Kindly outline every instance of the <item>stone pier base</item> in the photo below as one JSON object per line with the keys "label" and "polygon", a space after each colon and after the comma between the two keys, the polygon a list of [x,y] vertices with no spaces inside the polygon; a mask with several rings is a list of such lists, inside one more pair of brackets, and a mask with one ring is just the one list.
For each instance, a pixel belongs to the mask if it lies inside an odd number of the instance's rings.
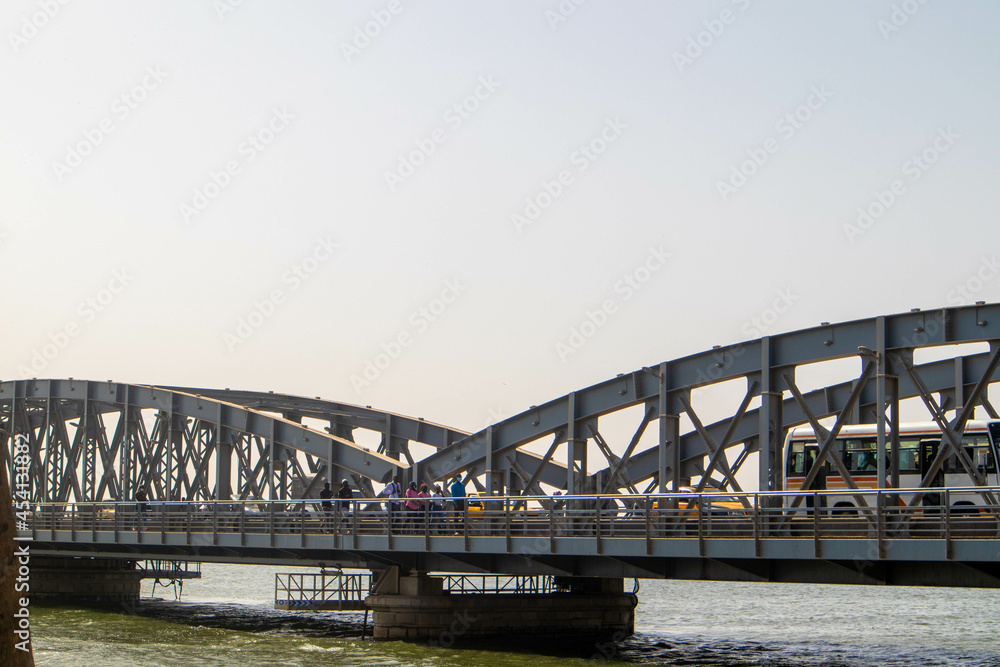
{"label": "stone pier base", "polygon": [[421,641],[447,647],[457,642],[505,637],[519,640],[548,639],[555,641],[584,641],[589,644],[609,639],[620,640],[634,633],[634,611],[637,601],[634,594],[622,592],[622,580],[587,580],[593,584],[571,592],[506,594],[446,594],[441,591],[441,580],[420,575],[399,578],[398,594],[373,594],[365,601],[373,611],[374,639]]}
{"label": "stone pier base", "polygon": [[116,605],[137,603],[140,595],[140,575],[135,568],[135,562],[115,559],[47,557],[33,557],[30,562],[30,593],[32,601],[43,601],[59,603],[75,603]]}

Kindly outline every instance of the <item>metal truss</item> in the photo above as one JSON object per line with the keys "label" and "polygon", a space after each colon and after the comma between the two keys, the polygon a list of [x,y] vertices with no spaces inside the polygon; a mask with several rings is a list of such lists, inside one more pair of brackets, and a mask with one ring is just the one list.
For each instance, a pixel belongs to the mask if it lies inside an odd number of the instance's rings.
{"label": "metal truss", "polygon": [[[752,453],[758,453],[760,490],[778,490],[781,445],[788,428],[811,422],[820,434],[826,433],[817,420],[838,416],[832,435],[846,422],[872,421],[880,425],[880,449],[899,443],[893,432],[899,401],[920,396],[934,414],[927,397],[936,392],[947,407],[938,406],[938,413],[954,409],[966,415],[949,423],[946,436],[952,442],[978,404],[994,417],[997,413],[987,398],[986,387],[997,380],[997,353],[1000,348],[1000,304],[982,304],[934,311],[919,311],[821,326],[711,350],[624,374],[525,411],[439,451],[417,463],[420,478],[437,480],[471,468],[490,471],[510,452],[546,437],[552,437],[549,456],[559,444],[566,444],[569,465],[563,488],[579,494],[600,490],[628,493],[644,482],[662,492],[688,485],[693,476],[703,477],[698,486],[739,489],[735,474]],[[734,416],[704,426],[691,404],[691,391],[735,380],[746,381],[746,396]],[[802,393],[795,384],[795,369],[811,364],[860,356],[866,370],[857,380]],[[643,417],[620,459],[608,454],[606,441],[596,438],[601,417],[637,406],[644,407]],[[991,351],[913,366],[913,350],[938,346],[986,342]],[[586,476],[586,438],[592,437],[607,459],[607,466]],[[635,446],[653,420],[659,424],[656,445],[637,452]],[[898,470],[883,470],[887,457],[879,456],[879,479],[898,479]],[[695,428],[681,435],[678,426],[685,415]],[[740,447],[735,463],[730,467],[725,451]],[[849,486],[854,480],[841,469]],[[899,360],[911,360],[907,371]],[[748,410],[755,399],[760,406]],[[509,493],[520,490],[511,484]]]}
{"label": "metal truss", "polygon": [[[838,458],[829,456],[836,435],[845,423],[865,421],[878,423],[880,452],[896,453],[899,401],[918,397],[943,429],[943,442],[931,474],[954,452],[976,486],[985,482],[959,446],[960,434],[977,405],[996,418],[986,392],[991,383],[1000,381],[1000,303],[885,316],[822,326],[723,347],[632,371],[538,406],[473,433],[367,407],[273,393],[67,380],[20,380],[0,383],[0,435],[11,448],[16,437],[30,444],[33,500],[40,502],[126,500],[143,487],[151,497],[166,500],[288,500],[313,496],[323,481],[350,477],[366,496],[397,473],[402,479],[439,482],[460,474],[483,494],[536,495],[546,486],[576,493],[638,494],[679,489],[700,476],[696,489],[741,489],[736,475],[752,453],[759,459],[759,490],[778,490],[781,445],[788,427],[811,423],[822,443],[819,461],[830,460],[852,490],[858,487]],[[744,397],[734,415],[705,425],[692,402],[692,392],[735,380],[745,382]],[[805,392],[799,389],[795,372],[806,364],[859,357],[863,370],[857,379]],[[964,343],[988,343],[990,351],[922,364],[912,362],[916,349]],[[620,434],[601,423],[603,418],[637,407],[638,424],[615,445]],[[898,479],[897,456],[878,456],[878,478],[894,487]],[[411,447],[416,442],[434,450],[418,460]],[[358,430],[374,434],[361,442],[379,441],[373,448],[358,444]],[[591,445],[605,460],[587,462]],[[320,420],[323,428],[310,428],[305,420]],[[832,428],[819,424],[824,418],[836,418]],[[681,433],[682,418],[694,427]],[[10,456],[4,464],[14,474]]]}

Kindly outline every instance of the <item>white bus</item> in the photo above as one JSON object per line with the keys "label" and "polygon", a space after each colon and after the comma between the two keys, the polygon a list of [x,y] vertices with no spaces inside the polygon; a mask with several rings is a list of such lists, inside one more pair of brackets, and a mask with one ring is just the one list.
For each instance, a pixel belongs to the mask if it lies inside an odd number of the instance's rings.
{"label": "white bus", "polygon": [[[935,422],[901,424],[899,438],[899,489],[917,488],[935,458],[940,445],[950,449],[950,443],[941,441],[943,433]],[[860,489],[879,489],[877,470],[877,424],[843,425],[832,451],[844,464]],[[997,446],[1000,441],[1000,420],[969,420],[962,441],[963,448],[975,468],[984,478],[987,486],[1000,486],[997,463],[999,458]],[[784,447],[784,491],[801,490],[807,473],[818,454],[819,445],[812,426],[799,426],[789,430]],[[931,488],[967,488],[976,485],[953,453],[947,458]],[[849,489],[838,469],[827,459],[825,486],[827,490]],[[979,493],[953,494],[951,501],[955,507],[985,504]],[[829,495],[825,504],[845,510],[855,507],[855,498],[849,494]],[[924,504],[939,504],[941,494],[929,492],[924,499]],[[907,503],[912,499],[912,494],[900,494],[900,502]],[[888,486],[890,464],[888,458],[885,465]],[[886,450],[890,446],[887,433]],[[822,482],[811,487],[824,486]]]}

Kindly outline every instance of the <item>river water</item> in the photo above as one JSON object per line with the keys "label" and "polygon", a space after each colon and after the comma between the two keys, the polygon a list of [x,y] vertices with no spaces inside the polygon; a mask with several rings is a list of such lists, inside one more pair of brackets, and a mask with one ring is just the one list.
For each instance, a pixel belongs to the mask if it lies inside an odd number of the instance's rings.
{"label": "river water", "polygon": [[[274,574],[289,568],[203,564],[203,579],[186,582],[181,602],[175,602],[172,589],[156,588],[157,601],[144,600],[134,614],[63,608],[31,607],[36,665],[56,667],[233,667],[394,666],[415,665],[434,667],[529,665],[533,667],[610,664],[728,667],[817,665],[826,667],[939,665],[1000,666],[1000,639],[996,630],[1000,611],[1000,591],[964,589],[667,581],[642,580],[636,619],[636,635],[619,645],[579,645],[531,652],[500,647],[454,650],[413,643],[360,641],[361,613],[280,612],[273,610]],[[143,597],[150,597],[151,582],[144,582]]]}

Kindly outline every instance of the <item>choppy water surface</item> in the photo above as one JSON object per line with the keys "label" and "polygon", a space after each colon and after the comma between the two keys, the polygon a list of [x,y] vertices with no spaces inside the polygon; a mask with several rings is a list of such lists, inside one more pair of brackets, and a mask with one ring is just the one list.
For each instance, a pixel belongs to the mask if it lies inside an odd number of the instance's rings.
{"label": "choppy water surface", "polygon": [[63,608],[32,608],[37,665],[41,666],[131,667],[258,666],[381,666],[424,665],[437,667],[529,665],[536,667],[583,665],[606,661],[617,664],[726,667],[817,665],[827,667],[938,665],[1000,666],[1000,640],[996,633],[1000,609],[1000,591],[926,588],[893,588],[706,582],[642,582],[635,636],[620,645],[596,644],[528,652],[501,648],[450,650],[419,644],[360,641],[361,613],[278,612],[272,609],[274,573],[282,568],[205,564],[201,581],[186,582],[182,603],[172,601],[173,594],[157,587],[157,594],[171,599],[142,604],[135,614]]}

